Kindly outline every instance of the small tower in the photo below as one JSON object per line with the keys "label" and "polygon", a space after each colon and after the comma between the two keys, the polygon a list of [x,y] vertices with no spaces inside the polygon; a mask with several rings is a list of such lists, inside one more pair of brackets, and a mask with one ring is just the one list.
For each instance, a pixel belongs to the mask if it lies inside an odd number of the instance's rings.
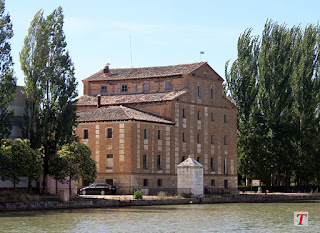
{"label": "small tower", "polygon": [[202,196],[204,192],[203,177],[203,165],[198,162],[192,158],[190,157],[184,161],[177,166],[177,183],[178,193],[190,193],[194,195],[195,197],[200,196]]}

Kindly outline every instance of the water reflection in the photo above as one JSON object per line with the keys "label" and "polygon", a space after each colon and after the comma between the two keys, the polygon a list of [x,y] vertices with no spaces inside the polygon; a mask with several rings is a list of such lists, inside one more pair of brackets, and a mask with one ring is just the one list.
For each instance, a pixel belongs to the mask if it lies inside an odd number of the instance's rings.
{"label": "water reflection", "polygon": [[309,232],[317,232],[320,228],[320,202],[310,202],[308,203],[258,203],[195,205],[195,204],[188,205],[139,207],[123,208],[111,208],[50,211],[40,211],[0,213],[0,232],[111,232],[142,232],[146,231],[159,232],[257,232],[263,231],[266,232],[297,232],[303,229],[293,226],[293,211],[309,211],[309,226],[304,229]]}

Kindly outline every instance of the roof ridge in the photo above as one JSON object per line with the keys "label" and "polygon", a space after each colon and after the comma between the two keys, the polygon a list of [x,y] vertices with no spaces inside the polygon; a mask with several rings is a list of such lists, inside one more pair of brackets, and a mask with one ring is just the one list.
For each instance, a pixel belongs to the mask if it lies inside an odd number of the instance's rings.
{"label": "roof ridge", "polygon": [[[110,68],[110,70],[123,69],[128,69],[126,70],[133,69],[138,69],[153,68],[169,67],[180,66],[193,65],[197,64],[201,65],[200,64],[202,65],[208,63],[206,62],[196,62],[192,63],[188,63],[182,64],[170,65],[154,66],[137,67],[127,68],[129,67],[121,68]],[[99,72],[103,70],[102,68]]]}
{"label": "roof ridge", "polygon": [[103,70],[101,70],[82,80],[91,81],[104,80],[108,80],[137,79],[160,77],[177,76],[177,75],[188,74],[192,72],[200,67],[208,62],[196,62],[194,63],[178,64],[174,65],[154,66],[145,67],[125,68],[110,68],[110,73],[107,77],[103,75]]}

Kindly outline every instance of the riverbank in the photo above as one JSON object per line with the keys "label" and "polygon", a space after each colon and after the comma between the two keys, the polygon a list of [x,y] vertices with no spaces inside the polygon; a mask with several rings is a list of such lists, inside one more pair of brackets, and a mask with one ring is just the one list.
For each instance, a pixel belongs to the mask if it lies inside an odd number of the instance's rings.
{"label": "riverbank", "polygon": [[13,203],[0,203],[0,211],[15,211],[38,210],[72,209],[85,208],[123,207],[134,206],[170,205],[195,204],[233,203],[263,203],[300,202],[314,200],[320,200],[320,194],[294,193],[270,193],[268,194],[241,194],[237,196],[217,196],[197,198],[178,198],[168,197],[146,196],[141,200],[136,200],[131,197],[133,196],[94,196],[96,197],[89,196],[79,197],[75,200],[66,202],[54,201],[26,202],[28,203],[19,202]]}

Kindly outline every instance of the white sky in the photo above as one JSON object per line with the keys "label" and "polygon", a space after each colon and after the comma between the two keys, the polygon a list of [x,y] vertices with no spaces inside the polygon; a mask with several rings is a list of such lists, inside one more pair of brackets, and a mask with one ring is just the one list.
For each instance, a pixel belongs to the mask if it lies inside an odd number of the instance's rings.
{"label": "white sky", "polygon": [[[271,19],[281,24],[285,23],[289,27],[300,24],[303,28],[309,24],[318,24],[320,17],[320,1],[282,0],[271,0],[267,1],[245,0],[218,1],[214,0],[157,0],[137,0],[133,1],[115,0],[94,0],[90,1],[78,0],[6,0],[6,11],[10,14],[13,25],[14,36],[11,41],[15,72],[18,79],[18,85],[24,85],[24,76],[20,68],[19,53],[23,46],[23,42],[35,13],[42,8],[46,16],[59,6],[63,7],[65,19],[64,31],[66,35],[67,46],[75,66],[78,85],[79,95],[83,94],[83,86],[81,80],[100,70],[108,61],[112,68],[131,67],[130,48],[130,36],[131,36],[133,67],[172,65],[206,61],[224,78],[225,61],[237,59],[237,41],[239,36],[246,28],[253,28],[254,35],[261,35],[266,20]],[[200,52],[204,50],[205,54],[200,57]]]}

